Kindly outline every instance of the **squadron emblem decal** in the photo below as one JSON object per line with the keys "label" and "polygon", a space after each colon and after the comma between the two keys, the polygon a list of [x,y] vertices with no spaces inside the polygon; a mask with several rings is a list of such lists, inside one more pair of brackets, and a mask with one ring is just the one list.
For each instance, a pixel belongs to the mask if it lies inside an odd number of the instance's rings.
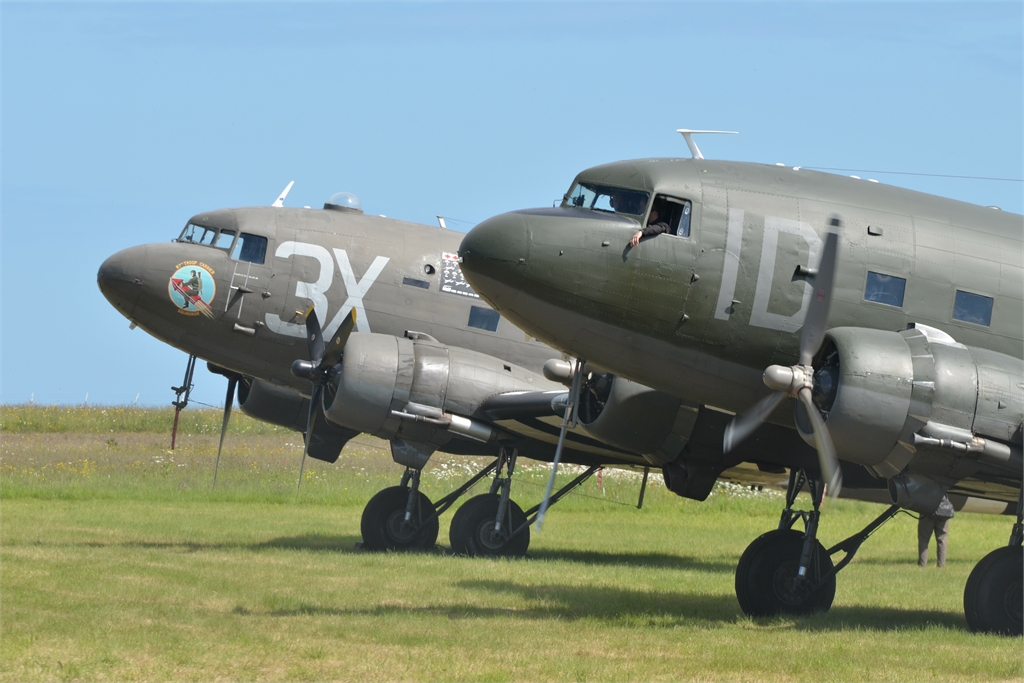
{"label": "squadron emblem decal", "polygon": [[169,297],[178,309],[178,313],[189,316],[195,316],[201,314],[209,318],[213,318],[213,313],[210,306],[215,296],[216,287],[213,275],[214,271],[207,264],[197,261],[185,261],[177,265],[175,271],[170,277],[168,287]]}

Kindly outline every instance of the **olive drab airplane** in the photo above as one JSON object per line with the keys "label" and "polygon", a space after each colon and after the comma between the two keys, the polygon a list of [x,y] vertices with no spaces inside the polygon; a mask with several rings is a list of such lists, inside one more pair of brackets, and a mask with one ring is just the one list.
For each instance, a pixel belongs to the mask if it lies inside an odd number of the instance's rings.
{"label": "olive drab airplane", "polygon": [[[581,171],[558,207],[504,213],[475,226],[461,243],[462,270],[471,286],[502,315],[527,333],[586,363],[567,400],[570,413],[611,372],[695,407],[694,419],[674,434],[686,442],[666,483],[679,494],[702,500],[723,471],[743,461],[790,469],[786,505],[778,528],[752,541],[736,569],[736,596],[746,614],[805,613],[830,609],[838,571],[845,567],[866,537],[902,508],[931,514],[945,494],[988,499],[1016,516],[1008,543],[979,561],[966,584],[963,607],[971,630],[1022,634],[1022,469],[1024,295],[1021,216],[859,179],[789,167],[705,160],[691,138],[695,131],[681,130],[694,156],[689,159],[645,159],[607,164]],[[821,498],[852,486],[870,487],[872,481],[888,490],[892,505],[863,531],[826,549],[818,539]],[[811,494],[811,510],[795,509],[797,494],[805,485]]]}
{"label": "olive drab airplane", "polygon": [[[588,384],[588,399],[569,430],[562,431],[574,367],[549,347],[522,333],[479,298],[463,277],[457,249],[463,233],[364,214],[356,197],[338,192],[320,209],[284,207],[290,184],[272,206],[218,210],[195,215],[172,242],[131,247],[108,258],[98,270],[98,285],[108,300],[135,325],[164,342],[208,361],[210,369],[229,378],[217,465],[236,393],[241,409],[250,416],[306,434],[304,455],[334,463],[348,439],[365,432],[389,440],[393,460],[407,468],[400,484],[377,493],[366,506],[361,523],[364,548],[401,550],[433,547],[439,530],[438,518],[478,481],[492,475],[490,492],[467,500],[452,517],[449,536],[453,550],[470,555],[524,555],[528,549],[530,526],[541,506],[524,511],[509,497],[518,456],[545,461],[559,459],[585,466],[583,473],[546,500],[556,501],[604,466],[630,467],[647,473],[650,467],[671,467],[692,431],[697,409],[675,397],[609,375]],[[436,503],[419,491],[419,474],[435,450],[456,454],[494,456],[490,465]],[[780,485],[785,470],[763,465],[732,468],[723,477],[752,485]]]}

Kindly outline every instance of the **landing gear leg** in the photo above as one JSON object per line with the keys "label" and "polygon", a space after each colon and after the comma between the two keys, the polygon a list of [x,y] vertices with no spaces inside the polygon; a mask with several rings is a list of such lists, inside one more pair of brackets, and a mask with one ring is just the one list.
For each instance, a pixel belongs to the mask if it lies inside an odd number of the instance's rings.
{"label": "landing gear leg", "polygon": [[1011,533],[1009,545],[999,548],[985,556],[972,571],[965,586],[964,597],[964,608],[968,627],[971,631],[1016,636],[1024,636],[1024,555],[1024,488],[1022,487],[1017,508],[1017,518]]}
{"label": "landing gear leg", "polygon": [[[738,563],[735,582],[737,598],[744,613],[753,616],[770,616],[778,614],[798,615],[826,611],[830,608],[835,594],[835,574],[831,559],[816,536],[824,487],[820,481],[809,477],[803,469],[791,471],[785,507],[780,520],[779,528],[763,535],[748,546]],[[806,485],[811,494],[813,511],[798,511],[793,508],[798,492]],[[800,518],[806,527],[803,535],[792,527]]]}
{"label": "landing gear leg", "polygon": [[[751,543],[741,557],[736,574],[736,593],[743,611],[750,616],[769,616],[779,614],[796,615],[828,610],[834,598],[836,574],[849,564],[864,541],[879,528],[899,512],[899,505],[891,506],[863,529],[826,550],[816,538],[824,486],[801,469],[791,471],[785,507],[777,530],[766,533]],[[811,494],[813,511],[793,510],[797,494],[806,485]],[[804,520],[805,530],[804,535],[792,528],[798,519]],[[846,554],[833,565],[832,556],[841,551]]]}
{"label": "landing gear leg", "polygon": [[426,495],[419,491],[419,486],[421,470],[407,468],[399,486],[386,488],[376,494],[367,504],[362,515],[361,528],[364,549],[381,551],[388,550],[396,551],[428,550],[434,547],[439,529],[437,512],[434,505]]}
{"label": "landing gear leg", "polygon": [[530,542],[529,524],[525,513],[510,497],[511,483],[519,450],[514,448],[510,454],[502,447],[496,465],[496,474],[489,493],[474,497],[465,503],[453,516],[450,528],[450,541],[453,552],[470,556],[515,557],[525,556]]}

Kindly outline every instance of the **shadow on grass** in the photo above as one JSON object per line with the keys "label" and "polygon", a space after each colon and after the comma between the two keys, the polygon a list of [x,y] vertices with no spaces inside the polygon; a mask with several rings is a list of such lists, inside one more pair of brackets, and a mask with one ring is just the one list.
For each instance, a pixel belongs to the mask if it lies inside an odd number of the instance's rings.
{"label": "shadow on grass", "polygon": [[264,549],[288,549],[326,551],[346,553],[362,552],[356,545],[361,542],[361,537],[353,535],[328,535],[312,533],[295,536],[279,537],[252,546],[255,550]]}
{"label": "shadow on grass", "polygon": [[[460,589],[485,592],[513,597],[526,604],[518,608],[487,607],[470,604],[409,606],[385,604],[370,608],[345,609],[327,605],[302,602],[293,607],[251,611],[242,607],[235,607],[235,614],[280,617],[321,616],[333,617],[411,615],[443,616],[450,620],[503,618],[570,621],[593,619],[645,627],[666,628],[732,624],[745,619],[733,595],[690,594],[678,591],[616,588],[605,586],[575,586],[555,584],[532,585],[495,581],[466,580],[455,584]],[[923,630],[937,627],[953,630],[964,630],[965,624],[962,616],[941,611],[860,606],[836,607],[828,613],[802,617],[787,616],[750,620],[756,627],[783,627],[798,631],[817,632],[863,631],[884,632]]]}
{"label": "shadow on grass", "polygon": [[855,629],[869,631],[904,631],[921,630],[936,626],[953,630],[966,630],[966,621],[964,615],[936,610],[906,609],[887,607],[851,605],[847,606],[833,607],[829,612],[797,620],[795,624],[795,629],[809,631],[842,631]]}
{"label": "shadow on grass", "polygon": [[[165,542],[151,541],[100,542],[96,541],[68,544],[49,544],[53,545],[69,545],[94,548],[130,548],[164,550],[188,553],[222,550],[243,550],[257,552],[262,550],[277,549],[308,550],[347,553],[362,552],[356,547],[361,537],[349,535],[304,534],[304,535],[277,538],[257,543],[228,543],[206,542],[172,541]],[[43,545],[38,542],[29,545]]]}
{"label": "shadow on grass", "polygon": [[719,561],[708,561],[686,556],[663,553],[612,553],[596,551],[564,550],[545,550],[529,551],[528,559],[535,561],[563,561],[600,566],[618,566],[644,568],[663,568],[683,570],[694,570],[719,573],[734,573],[735,563]]}
{"label": "shadow on grass", "polygon": [[583,619],[596,619],[656,627],[675,627],[684,623],[733,622],[739,615],[738,606],[732,596],[691,595],[668,591],[650,590],[628,590],[594,586],[590,587],[555,585],[529,585],[491,581],[465,581],[455,584],[458,588],[468,591],[478,590],[517,596],[530,604],[515,608],[491,607],[468,604],[454,604],[414,606],[385,604],[370,608],[344,609],[321,604],[299,603],[293,607],[251,611],[237,606],[233,613],[275,617],[326,616],[350,617],[355,616],[425,615],[446,617],[450,620],[508,617],[518,619],[572,621]]}

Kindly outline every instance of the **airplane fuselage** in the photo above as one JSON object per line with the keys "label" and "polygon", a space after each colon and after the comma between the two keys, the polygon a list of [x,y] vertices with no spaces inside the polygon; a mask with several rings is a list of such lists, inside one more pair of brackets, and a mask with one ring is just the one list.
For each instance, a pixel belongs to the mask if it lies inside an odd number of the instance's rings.
{"label": "airplane fuselage", "polygon": [[[550,348],[530,338],[489,308],[462,279],[456,253],[462,233],[355,212],[269,207],[218,210],[197,215],[189,223],[218,233],[205,238],[202,229],[173,242],[135,246],[112,256],[99,270],[100,287],[121,313],[161,341],[237,373],[309,393],[309,382],[290,375],[291,362],[306,357],[305,314],[313,305],[329,339],[352,307],[357,309],[357,331],[402,336],[407,329],[427,334],[446,344],[473,349],[536,370],[554,354]],[[200,283],[198,294],[186,286],[193,277]],[[239,247],[245,239],[261,248]]]}
{"label": "airplane fuselage", "polygon": [[[828,327],[857,326],[899,331],[914,321],[945,331],[961,343],[1021,359],[1024,312],[1022,277],[1022,216],[860,180],[816,172],[756,164],[674,159],[654,159],[603,165],[581,173],[576,181],[646,190],[654,198],[665,196],[693,203],[689,236],[659,235],[630,248],[627,241],[641,227],[643,218],[570,206],[512,212],[481,223],[461,244],[467,277],[502,314],[533,336],[618,374],[700,403],[739,412],[765,390],[759,378],[766,365],[793,362],[828,216],[838,212],[843,218],[836,285]],[[983,319],[961,306],[962,300],[981,303]],[[775,420],[787,424],[785,410]]]}

